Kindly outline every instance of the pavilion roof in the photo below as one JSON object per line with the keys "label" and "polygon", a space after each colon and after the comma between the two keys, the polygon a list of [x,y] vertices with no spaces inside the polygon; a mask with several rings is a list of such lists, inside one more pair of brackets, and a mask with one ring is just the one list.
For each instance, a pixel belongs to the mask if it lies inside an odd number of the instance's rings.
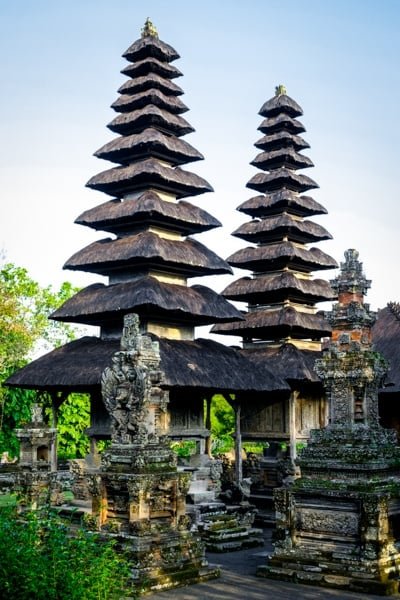
{"label": "pavilion roof", "polygon": [[[208,393],[223,392],[251,392],[274,391],[289,392],[290,388],[286,381],[273,373],[265,363],[255,372],[253,365],[238,349],[228,347],[209,339],[198,339],[194,341],[172,340],[151,336],[159,342],[161,361],[160,368],[164,374],[163,387],[168,389],[183,388],[201,390]],[[89,391],[100,388],[102,371],[110,364],[113,354],[120,349],[120,340],[104,340],[94,337],[85,337],[69,343],[37,359],[18,371],[7,380],[6,385],[21,388],[54,391]]]}

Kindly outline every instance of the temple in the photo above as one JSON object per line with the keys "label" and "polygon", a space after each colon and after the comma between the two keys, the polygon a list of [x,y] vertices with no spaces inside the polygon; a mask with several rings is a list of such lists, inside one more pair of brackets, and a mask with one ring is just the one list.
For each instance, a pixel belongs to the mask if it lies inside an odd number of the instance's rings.
{"label": "temple", "polygon": [[108,233],[112,236],[99,240],[80,250],[68,259],[64,268],[97,274],[108,278],[108,284],[96,283],[81,290],[51,315],[54,320],[100,326],[100,337],[84,337],[40,357],[12,376],[7,385],[46,391],[52,395],[54,412],[71,392],[87,392],[91,399],[91,425],[87,432],[95,446],[97,440],[111,438],[110,420],[101,397],[101,374],[119,347],[124,315],[132,313],[139,314],[141,332],[160,340],[161,367],[165,375],[163,384],[169,391],[170,438],[195,439],[202,454],[210,434],[204,420],[203,403],[215,393],[278,391],[287,389],[286,381],[274,376],[266,364],[256,375],[250,362],[236,350],[210,340],[194,339],[196,326],[242,320],[242,314],[221,295],[202,285],[188,286],[188,278],[231,273],[229,264],[191,236],[220,226],[219,222],[206,211],[189,202],[186,198],[213,191],[211,185],[201,177],[184,169],[182,165],[203,159],[202,155],[182,138],[194,130],[182,114],[188,110],[181,98],[183,91],[175,82],[182,74],[172,63],[180,56],[171,46],[160,40],[153,25],[146,22],[141,38],[132,44],[123,55],[129,64],[121,71],[128,78],[119,89],[120,95],[112,106],[117,115],[108,126],[117,136],[98,150],[95,155],[114,164],[91,179],[86,185],[109,195],[111,199],[82,213],[76,220],[78,224]]}

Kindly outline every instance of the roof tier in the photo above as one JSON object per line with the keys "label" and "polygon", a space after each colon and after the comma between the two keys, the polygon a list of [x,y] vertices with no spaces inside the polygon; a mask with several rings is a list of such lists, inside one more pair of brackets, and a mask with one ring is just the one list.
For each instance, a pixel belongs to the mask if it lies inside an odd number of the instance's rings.
{"label": "roof tier", "polygon": [[328,282],[322,279],[310,279],[300,278],[291,272],[285,271],[274,274],[260,275],[256,277],[244,277],[237,280],[226,287],[224,291],[224,296],[230,300],[239,301],[247,301],[250,305],[265,304],[269,303],[273,304],[286,301],[313,304],[334,299],[334,294]]}
{"label": "roof tier", "polygon": [[117,271],[145,271],[154,270],[191,277],[203,275],[222,274],[231,273],[232,271],[228,264],[205,246],[196,240],[189,238],[183,241],[164,238],[156,233],[149,231],[139,233],[115,239],[108,238],[94,242],[76,253],[65,263],[64,268],[108,275]]}
{"label": "roof tier", "polygon": [[297,194],[291,190],[283,189],[266,195],[260,195],[249,199],[237,207],[238,211],[245,213],[255,218],[261,218],[286,213],[297,216],[302,217],[317,215],[322,214],[326,214],[327,210],[320,204],[310,197]]}
{"label": "roof tier", "polygon": [[183,235],[188,235],[205,231],[221,226],[220,222],[207,212],[192,204],[183,200],[176,202],[172,202],[161,199],[156,192],[149,190],[135,198],[129,199],[113,199],[84,212],[76,219],[76,223],[90,227],[97,230],[107,231],[116,234],[122,234],[132,232],[138,229],[142,229],[146,226],[170,229]]}
{"label": "roof tier", "polygon": [[116,167],[102,172],[91,178],[86,185],[91,188],[120,198],[133,192],[140,192],[150,188],[173,194],[178,198],[202,194],[214,190],[206,180],[195,174],[184,170],[179,167],[174,168],[163,164],[155,158],[150,158],[134,162],[126,166]]}
{"label": "roof tier", "polygon": [[151,88],[135,94],[122,94],[111,106],[116,112],[128,112],[134,110],[143,108],[150,104],[156,106],[161,109],[167,110],[173,114],[181,114],[189,110],[187,107],[178,96],[166,95],[160,90]]}
{"label": "roof tier", "polygon": [[267,151],[271,151],[282,148],[292,148],[297,151],[306,149],[310,147],[308,143],[301,137],[284,130],[283,131],[279,131],[270,135],[266,135],[261,138],[253,145],[257,148]]}
{"label": "roof tier", "polygon": [[153,157],[165,161],[174,166],[204,159],[202,154],[184,140],[164,134],[156,129],[150,127],[141,132],[127,136],[121,136],[107,143],[98,150],[94,156],[124,165],[136,160],[146,159]]}
{"label": "roof tier", "polygon": [[247,313],[244,320],[233,323],[221,323],[214,326],[211,331],[214,333],[223,333],[229,335],[241,336],[253,340],[276,340],[288,338],[299,339],[319,339],[324,336],[328,336],[331,332],[331,328],[322,315],[308,313],[297,310],[291,306],[285,306],[275,310],[271,309],[263,309],[259,308]]}
{"label": "roof tier", "polygon": [[121,94],[134,94],[146,91],[147,90],[159,90],[167,95],[178,96],[183,94],[183,90],[174,82],[164,77],[152,73],[145,76],[127,80],[119,87],[118,92]]}
{"label": "roof tier", "polygon": [[240,318],[236,309],[220,295],[206,287],[199,285],[189,287],[159,281],[153,277],[143,276],[130,281],[111,285],[95,284],[83,289],[66,302],[51,315],[52,319],[60,321],[97,325],[117,323],[122,330],[123,319],[124,315],[134,312],[138,314],[141,319],[145,320],[149,318],[166,322],[177,322],[188,323],[193,326],[207,325],[217,322],[225,322]]}
{"label": "roof tier", "polygon": [[286,213],[259,220],[255,219],[242,225],[231,234],[247,241],[263,244],[271,243],[285,239],[296,242],[306,244],[329,239],[333,239],[331,235],[325,228],[318,224],[311,221],[300,220]]}
{"label": "roof tier", "polygon": [[229,257],[228,261],[232,266],[251,270],[262,273],[269,271],[276,271],[286,269],[298,270],[302,273],[308,273],[314,271],[334,268],[338,265],[335,260],[327,254],[315,247],[309,249],[300,246],[292,242],[286,241],[278,243],[268,244],[260,246],[240,249]]}

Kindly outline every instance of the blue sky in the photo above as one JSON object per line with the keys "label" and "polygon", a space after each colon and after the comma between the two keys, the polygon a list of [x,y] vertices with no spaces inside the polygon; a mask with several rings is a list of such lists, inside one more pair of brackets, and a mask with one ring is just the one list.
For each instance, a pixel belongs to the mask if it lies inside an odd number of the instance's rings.
{"label": "blue sky", "polygon": [[[375,309],[400,298],[398,263],[400,129],[398,110],[400,103],[400,0],[314,0],[187,1],[83,0],[0,0],[1,89],[0,100],[0,181],[3,198],[0,207],[0,244],[9,259],[25,267],[43,284],[58,284],[66,278],[82,286],[94,281],[90,275],[62,271],[62,264],[78,249],[103,236],[72,223],[83,210],[107,200],[105,195],[84,188],[88,178],[109,166],[91,155],[114,135],[105,128],[114,115],[110,108],[125,77],[119,73],[126,63],[120,56],[137,37],[147,15],[155,22],[161,38],[175,47],[182,57],[175,63],[185,75],[178,82],[186,93],[183,99],[190,109],[185,116],[197,131],[185,138],[205,155],[205,160],[188,167],[211,182],[216,192],[193,200],[221,220],[225,226],[198,238],[224,258],[245,243],[229,235],[245,218],[234,209],[254,193],[244,187],[256,170],[248,164],[258,154],[253,144],[260,136],[258,111],[280,82],[286,85],[288,92],[304,109],[305,138],[312,147],[307,153],[316,165],[306,173],[321,185],[313,195],[330,213],[319,220],[335,238],[318,246],[341,261],[345,248],[358,248],[368,277],[374,281],[368,298]],[[219,291],[231,278],[220,277],[206,282]]]}

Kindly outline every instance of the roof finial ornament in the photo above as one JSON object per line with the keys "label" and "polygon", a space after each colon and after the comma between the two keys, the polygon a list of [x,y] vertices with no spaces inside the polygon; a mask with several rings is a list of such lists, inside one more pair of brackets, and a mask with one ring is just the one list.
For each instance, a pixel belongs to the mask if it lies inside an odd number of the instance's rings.
{"label": "roof finial ornament", "polygon": [[279,84],[279,85],[275,87],[275,96],[286,95],[287,95],[287,91],[286,87],[282,84]]}
{"label": "roof finial ornament", "polygon": [[142,38],[147,37],[153,37],[158,38],[158,33],[156,28],[148,16],[141,31],[141,36]]}

